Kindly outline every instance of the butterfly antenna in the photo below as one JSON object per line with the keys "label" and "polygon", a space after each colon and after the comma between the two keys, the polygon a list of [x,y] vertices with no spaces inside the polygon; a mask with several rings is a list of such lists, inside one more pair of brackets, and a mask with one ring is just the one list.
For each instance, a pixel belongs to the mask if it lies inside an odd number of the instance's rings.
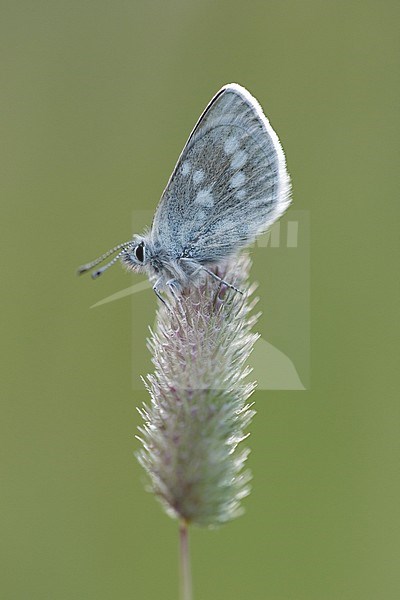
{"label": "butterfly antenna", "polygon": [[117,261],[125,251],[127,247],[124,247],[114,258],[105,265],[99,269],[93,272],[91,275],[92,278],[95,279],[98,277],[106,270],[110,267],[117,262]]}
{"label": "butterfly antenna", "polygon": [[[125,249],[132,245],[132,241],[122,243],[116,246],[105,253],[93,261],[82,266],[78,270],[78,274],[80,275],[90,270],[97,265],[102,262],[108,257],[116,252],[122,248]],[[117,259],[122,253],[121,251],[116,258]],[[106,268],[111,265],[106,265],[105,269]]]}

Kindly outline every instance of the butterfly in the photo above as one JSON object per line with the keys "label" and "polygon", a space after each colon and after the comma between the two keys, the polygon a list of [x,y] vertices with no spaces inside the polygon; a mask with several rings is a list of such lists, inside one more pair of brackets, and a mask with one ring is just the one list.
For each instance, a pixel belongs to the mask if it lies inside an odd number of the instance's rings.
{"label": "butterfly", "polygon": [[281,216],[290,204],[290,180],[286,167],[285,156],[278,138],[257,101],[245,88],[237,84],[227,84],[215,95],[205,109],[191,133],[162,195],[149,230],[142,235],[134,235],[130,241],[119,244],[95,260],[79,268],[78,273],[90,271],[114,254],[108,263],[91,273],[94,279],[119,260],[128,270],[147,273],[156,295],[165,303],[160,292],[167,288],[176,299],[182,290],[196,284],[201,273],[205,273],[238,292],[234,285],[219,278],[212,270],[220,263],[234,256],[263,233]]}

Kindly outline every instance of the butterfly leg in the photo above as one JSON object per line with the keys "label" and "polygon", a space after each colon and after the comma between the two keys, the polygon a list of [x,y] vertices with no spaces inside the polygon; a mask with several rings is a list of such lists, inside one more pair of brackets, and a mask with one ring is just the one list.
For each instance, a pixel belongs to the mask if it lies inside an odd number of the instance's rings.
{"label": "butterfly leg", "polygon": [[233,285],[229,283],[215,274],[214,272],[201,265],[201,269],[203,270],[216,280],[237,292],[243,295],[244,293],[243,291],[237,288]]}
{"label": "butterfly leg", "polygon": [[178,293],[178,292],[180,288],[178,281],[175,279],[171,279],[166,282],[166,283],[173,297],[177,302],[181,302],[181,298]]}
{"label": "butterfly leg", "polygon": [[155,293],[157,297],[165,306],[168,310],[171,310],[168,304],[164,299],[160,293],[158,288],[159,282],[160,284],[160,279],[156,281],[156,282],[153,286],[153,290]]}
{"label": "butterfly leg", "polygon": [[198,268],[191,274],[194,275],[203,270],[204,271],[216,280],[237,292],[243,295],[245,293],[234,286],[218,276],[212,271],[204,266],[189,258],[181,258],[180,260],[191,264]]}

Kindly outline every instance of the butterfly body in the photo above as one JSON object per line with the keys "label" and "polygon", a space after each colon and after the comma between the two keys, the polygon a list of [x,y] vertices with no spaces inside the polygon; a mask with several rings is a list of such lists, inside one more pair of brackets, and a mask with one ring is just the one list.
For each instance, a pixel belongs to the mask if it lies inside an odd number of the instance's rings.
{"label": "butterfly body", "polygon": [[164,248],[157,242],[154,243],[150,236],[142,236],[139,244],[143,244],[144,252],[143,260],[139,260],[137,251],[138,245],[126,250],[121,256],[121,261],[127,269],[137,272],[145,272],[152,283],[158,282],[157,289],[161,289],[165,287],[168,281],[175,281],[175,287],[186,287],[190,279],[190,269],[188,270],[182,256]]}
{"label": "butterfly body", "polygon": [[[175,294],[195,283],[203,271],[208,272],[207,266],[212,268],[217,261],[203,263],[193,257],[193,250],[188,247],[172,254],[160,245],[158,242],[154,243],[150,236],[141,236],[140,241],[131,248],[124,251],[121,255],[121,261],[125,268],[134,272],[141,272],[146,273],[150,281],[154,283],[153,289],[157,292],[168,287]],[[144,249],[144,255],[140,252],[138,257],[138,248]]]}
{"label": "butterfly body", "polygon": [[[92,275],[97,276],[118,259],[130,270],[146,272],[157,291],[168,286],[174,294],[195,283],[202,271],[212,274],[210,269],[233,256],[256,239],[258,235],[266,231],[284,212],[290,203],[290,185],[284,154],[277,136],[256,100],[242,86],[230,84],[223,87],[214,97],[201,115],[184,148],[159,202],[150,231],[110,251],[120,250],[113,260]],[[81,268],[82,273],[99,263],[100,259]]]}

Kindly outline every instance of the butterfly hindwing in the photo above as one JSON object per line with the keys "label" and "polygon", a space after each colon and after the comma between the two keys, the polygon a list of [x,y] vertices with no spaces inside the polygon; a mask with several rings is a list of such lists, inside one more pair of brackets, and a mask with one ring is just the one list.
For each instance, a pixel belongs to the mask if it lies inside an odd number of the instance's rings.
{"label": "butterfly hindwing", "polygon": [[223,88],[211,101],[199,119],[185,146],[158,205],[152,225],[151,235],[154,242],[161,247],[167,248],[177,257],[183,255],[190,256],[200,263],[211,263],[225,258],[253,241],[258,234],[267,229],[284,211],[289,203],[290,186],[283,151],[276,135],[255,99],[241,86],[231,84]]}

